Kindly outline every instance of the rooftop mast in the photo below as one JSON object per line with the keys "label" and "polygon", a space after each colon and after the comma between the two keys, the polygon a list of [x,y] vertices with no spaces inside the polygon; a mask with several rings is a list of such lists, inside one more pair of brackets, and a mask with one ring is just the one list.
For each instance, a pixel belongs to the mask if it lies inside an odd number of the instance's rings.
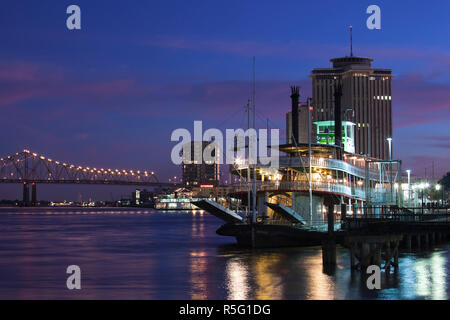
{"label": "rooftop mast", "polygon": [[352,45],[352,26],[349,27],[350,31],[350,54],[351,58],[353,56]]}

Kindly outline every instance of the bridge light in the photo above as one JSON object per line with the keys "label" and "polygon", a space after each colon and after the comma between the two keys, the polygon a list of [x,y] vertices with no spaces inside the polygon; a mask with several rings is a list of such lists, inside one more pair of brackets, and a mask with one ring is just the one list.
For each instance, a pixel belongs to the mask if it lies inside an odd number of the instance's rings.
{"label": "bridge light", "polygon": [[31,154],[35,157],[38,155],[35,153]]}
{"label": "bridge light", "polygon": [[154,175],[154,172],[152,170],[151,174]]}
{"label": "bridge light", "polygon": [[41,156],[40,157],[41,160],[45,160],[45,157]]}

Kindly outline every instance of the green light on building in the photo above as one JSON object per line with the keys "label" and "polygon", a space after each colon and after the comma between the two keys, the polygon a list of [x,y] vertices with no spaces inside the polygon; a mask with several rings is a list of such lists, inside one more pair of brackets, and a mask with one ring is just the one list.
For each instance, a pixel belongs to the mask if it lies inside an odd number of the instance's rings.
{"label": "green light on building", "polygon": [[[333,145],[335,144],[335,134],[334,121],[319,121],[314,123],[317,128],[317,133],[316,142],[320,144],[324,144]],[[342,142],[344,146],[344,151],[351,153],[355,153],[354,136],[354,129],[355,123],[347,121],[342,121]]]}

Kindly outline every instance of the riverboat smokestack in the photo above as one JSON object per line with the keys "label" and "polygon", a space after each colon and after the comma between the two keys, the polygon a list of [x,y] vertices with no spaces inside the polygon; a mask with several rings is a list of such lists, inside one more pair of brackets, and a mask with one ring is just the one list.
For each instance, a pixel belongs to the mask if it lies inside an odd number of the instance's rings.
{"label": "riverboat smokestack", "polygon": [[292,130],[291,130],[293,138],[293,144],[298,144],[299,134],[299,125],[298,121],[299,115],[298,111],[300,95],[299,94],[299,87],[297,86],[291,86],[291,91],[292,111],[291,115],[292,117],[291,122],[291,126]]}
{"label": "riverboat smokestack", "polygon": [[341,107],[342,87],[340,83],[337,83],[335,86],[334,99],[335,97],[335,108],[334,112],[335,120],[335,144],[338,148],[337,149],[337,159],[342,160],[343,156],[342,151],[342,126]]}

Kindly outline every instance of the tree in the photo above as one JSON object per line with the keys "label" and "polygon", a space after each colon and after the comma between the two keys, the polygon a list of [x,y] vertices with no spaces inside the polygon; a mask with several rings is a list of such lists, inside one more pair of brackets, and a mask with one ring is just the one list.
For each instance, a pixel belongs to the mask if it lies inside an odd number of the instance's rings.
{"label": "tree", "polygon": [[438,182],[443,188],[447,190],[450,189],[450,172],[446,172],[448,173]]}

